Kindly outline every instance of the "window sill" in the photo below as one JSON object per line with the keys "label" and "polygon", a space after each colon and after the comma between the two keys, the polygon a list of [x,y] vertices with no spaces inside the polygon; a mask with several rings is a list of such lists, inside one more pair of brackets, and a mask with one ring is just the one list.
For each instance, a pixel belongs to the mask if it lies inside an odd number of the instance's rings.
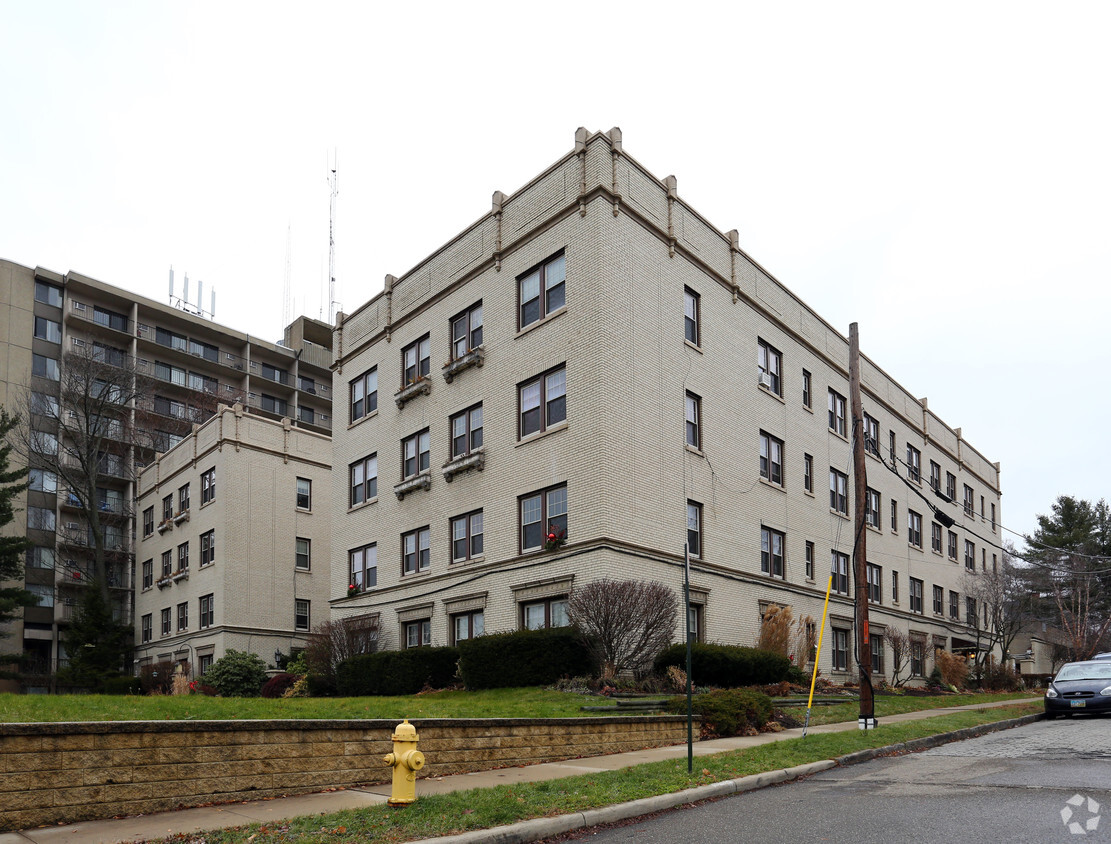
{"label": "window sill", "polygon": [[812,491],[808,490],[804,490],[804,495],[811,498],[815,498],[815,495]]}
{"label": "window sill", "polygon": [[484,447],[480,447],[474,451],[448,461],[442,467],[442,471],[445,482],[451,483],[455,475],[472,470],[483,471],[486,458]]}
{"label": "window sill", "polygon": [[442,370],[443,377],[447,383],[451,383],[456,376],[467,369],[473,367],[482,367],[484,362],[484,346],[480,345],[469,351],[464,355],[445,364]]}
{"label": "window sill", "polygon": [[704,453],[701,449],[691,445],[689,443],[685,443],[685,450],[688,452],[700,457],[705,457]]}
{"label": "window sill", "polygon": [[540,319],[524,327],[520,328],[514,336],[515,339],[553,320],[566,313],[567,305],[562,306],[562,307]]}
{"label": "window sill", "polygon": [[827,429],[830,434],[843,441],[849,443],[847,435],[841,433],[831,428]]}
{"label": "window sill", "polygon": [[757,384],[759,390],[785,405],[785,399],[779,394],[775,392],[769,387],[758,381]]}
{"label": "window sill", "polygon": [[811,406],[804,403],[802,407],[804,410],[812,415],[814,414],[814,410]]}
{"label": "window sill", "polygon": [[211,567],[215,565],[215,561],[207,563],[204,563],[199,566],[199,570],[203,570]]}
{"label": "window sill", "polygon": [[450,565],[456,567],[484,562],[486,556],[482,555],[478,555],[478,556],[466,559],[456,560],[451,561]]}
{"label": "window sill", "polygon": [[784,486],[769,480],[761,476],[759,479],[760,484],[764,486],[785,494],[786,490]]}
{"label": "window sill", "polygon": [[402,580],[418,579],[419,578],[431,576],[431,571],[430,567],[421,571],[409,572],[407,573],[403,572],[401,576]]}
{"label": "window sill", "polygon": [[432,382],[430,376],[422,376],[414,382],[403,387],[394,395],[394,399],[397,406],[400,409],[409,401],[419,395],[426,395],[430,394]]}
{"label": "window sill", "polygon": [[308,508],[300,507],[295,507],[295,511],[302,513],[311,514],[312,510]]}
{"label": "window sill", "polygon": [[935,550],[932,549],[932,553],[935,555],[939,557],[943,557],[943,556],[942,552]]}
{"label": "window sill", "polygon": [[356,512],[378,502],[378,496],[375,496],[370,499],[348,508],[348,513]]}
{"label": "window sill", "polygon": [[847,521],[849,518],[848,514],[842,512],[834,509],[830,508],[829,513]]}
{"label": "window sill", "polygon": [[565,420],[544,430],[531,434],[526,437],[519,440],[515,445],[516,448],[543,438],[549,435],[565,430],[568,426],[568,422]]}
{"label": "window sill", "polygon": [[394,486],[393,491],[399,501],[408,493],[419,489],[424,490],[430,489],[431,483],[431,470],[429,469],[413,477],[406,479]]}
{"label": "window sill", "polygon": [[914,543],[908,542],[908,548],[915,550],[921,553],[925,553],[923,547],[919,545],[915,545]]}
{"label": "window sill", "polygon": [[882,535],[882,530],[879,528],[871,524],[866,522],[865,524],[868,530],[878,534]]}
{"label": "window sill", "polygon": [[684,342],[685,346],[695,351],[700,354],[704,354],[702,348],[698,345],[684,338]]}
{"label": "window sill", "polygon": [[203,510],[207,507],[213,504],[214,499],[210,499],[209,501],[203,502],[199,505],[199,509]]}
{"label": "window sill", "polygon": [[376,409],[364,415],[357,420],[348,423],[347,428],[349,430],[357,426],[370,419],[375,418],[378,414],[378,410]]}

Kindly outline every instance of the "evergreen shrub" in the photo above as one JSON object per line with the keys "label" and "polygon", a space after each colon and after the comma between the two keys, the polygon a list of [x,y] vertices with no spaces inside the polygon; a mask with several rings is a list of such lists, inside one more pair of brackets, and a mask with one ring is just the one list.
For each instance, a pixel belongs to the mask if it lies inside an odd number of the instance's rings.
{"label": "evergreen shrub", "polygon": [[[786,656],[749,647],[706,643],[694,643],[692,647],[692,682],[699,687],[735,688],[743,686],[768,685],[791,679],[791,662]],[[663,651],[655,661],[655,671],[662,674],[671,666],[686,669],[686,644],[677,642]]]}
{"label": "evergreen shrub", "polygon": [[459,666],[460,676],[468,690],[551,685],[562,677],[573,677],[597,674],[598,668],[578,630],[572,626],[537,630],[522,630],[491,634],[459,642]]}
{"label": "evergreen shrub", "polygon": [[454,683],[460,651],[454,647],[420,647],[396,651],[385,651],[358,655],[341,663],[337,671],[338,694],[342,696],[385,696],[414,694],[426,687],[445,688]]}

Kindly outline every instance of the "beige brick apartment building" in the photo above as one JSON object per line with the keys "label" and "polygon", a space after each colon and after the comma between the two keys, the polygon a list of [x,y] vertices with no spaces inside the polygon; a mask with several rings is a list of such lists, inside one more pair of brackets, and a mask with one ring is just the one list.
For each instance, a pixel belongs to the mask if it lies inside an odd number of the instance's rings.
{"label": "beige brick apartment building", "polygon": [[220,407],[216,415],[140,472],[137,484],[138,537],[136,599],[136,658],[138,667],[167,662],[189,663],[199,676],[229,648],[256,653],[271,665],[276,651],[284,655],[305,646],[309,629],[327,618],[330,587],[331,444],[328,436],[293,426],[288,418],[277,421],[248,413],[240,406]]}
{"label": "beige brick apartment building", "polygon": [[[660,580],[681,593],[684,542],[692,547],[691,625],[703,640],[752,644],[765,606],[772,601],[819,618],[830,567],[837,575],[821,669],[835,677],[851,671],[852,482],[847,339],[741,251],[736,232],[722,234],[677,196],[675,178],[657,179],[625,152],[617,129],[607,133],[577,132],[575,149],[511,196],[495,192],[492,210],[401,278],[387,277],[385,291],[337,322],[333,342],[337,424],[333,433],[333,607],[336,617],[376,616],[385,648],[447,644],[481,632],[566,623],[566,598],[573,588],[602,577]],[[875,667],[885,671],[887,627],[908,633],[916,644],[914,671],[924,673],[931,647],[966,648],[977,609],[962,591],[962,579],[998,563],[999,468],[867,358],[862,365],[869,457],[868,560]],[[939,523],[916,489],[956,521],[951,528]],[[931,484],[954,500],[948,504],[929,490]]]}

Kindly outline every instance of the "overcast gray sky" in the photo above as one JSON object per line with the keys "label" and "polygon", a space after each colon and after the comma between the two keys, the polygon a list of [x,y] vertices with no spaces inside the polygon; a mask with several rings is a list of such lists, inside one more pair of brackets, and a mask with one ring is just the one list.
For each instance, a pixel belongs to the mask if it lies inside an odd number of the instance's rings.
{"label": "overcast gray sky", "polygon": [[0,256],[27,265],[82,273],[166,302],[169,267],[217,289],[217,321],[272,340],[280,336],[288,232],[295,311],[327,319],[328,165],[336,155],[339,191],[336,225],[337,299],[350,311],[488,210],[493,190],[512,192],[573,147],[574,129],[622,127],[626,150],[658,176],[677,175],[679,194],[720,230],[738,228],[744,249],[843,333],[857,320],[863,350],[1003,469],[1003,524],[1027,532],[1059,493],[1098,500],[1111,465],[1101,430],[1108,416],[1111,190],[1109,3],[676,3],[537,4],[519,3],[42,2],[0,0]]}

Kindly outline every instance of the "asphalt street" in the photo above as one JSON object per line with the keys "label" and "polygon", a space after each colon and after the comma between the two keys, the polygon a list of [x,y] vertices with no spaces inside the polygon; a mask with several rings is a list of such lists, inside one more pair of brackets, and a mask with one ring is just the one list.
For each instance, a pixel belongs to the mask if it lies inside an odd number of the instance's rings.
{"label": "asphalt street", "polygon": [[1111,842],[1111,719],[1087,717],[1037,723],[912,754],[830,770],[799,781],[670,812],[642,822],[605,830],[582,831],[593,843],[636,841],[640,844],[668,844],[683,842],[916,842],[946,844],[988,842]]}

